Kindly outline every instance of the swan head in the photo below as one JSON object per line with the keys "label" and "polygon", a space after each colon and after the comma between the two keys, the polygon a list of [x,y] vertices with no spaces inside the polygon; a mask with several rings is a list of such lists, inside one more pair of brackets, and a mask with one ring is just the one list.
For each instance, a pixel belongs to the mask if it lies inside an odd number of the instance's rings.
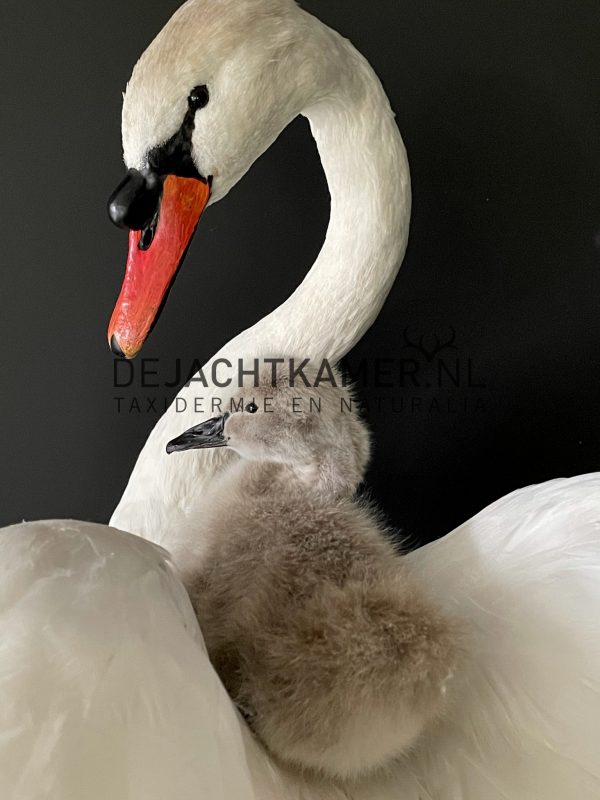
{"label": "swan head", "polygon": [[328,371],[326,383],[318,370],[304,369],[302,379],[292,377],[289,370],[281,367],[273,381],[273,371],[264,372],[257,386],[247,385],[240,394],[231,396],[224,404],[227,409],[224,413],[189,429],[167,444],[167,453],[196,449],[228,447],[246,460],[290,465],[301,479],[331,493],[353,492],[362,479],[369,459],[370,446],[367,428],[356,412],[353,397],[336,370]]}
{"label": "swan head", "polygon": [[325,81],[324,49],[314,31],[327,30],[289,0],[189,0],[175,14],[137,62],[124,95],[122,126],[124,159],[128,172],[109,200],[109,213],[114,223],[131,230],[125,280],[109,326],[108,338],[115,353],[128,358],[136,355],[155,322],[205,206],[224,197],[281,132],[310,103],[316,101]]}

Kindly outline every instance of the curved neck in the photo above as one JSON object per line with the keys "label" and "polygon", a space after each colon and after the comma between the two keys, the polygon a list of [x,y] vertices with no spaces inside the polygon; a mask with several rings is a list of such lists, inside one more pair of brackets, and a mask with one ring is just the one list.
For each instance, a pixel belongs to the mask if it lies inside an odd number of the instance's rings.
{"label": "curved neck", "polygon": [[403,258],[407,244],[411,201],[409,168],[404,146],[387,98],[379,80],[367,62],[351,45],[336,34],[337,56],[345,60],[344,68],[337,64],[338,73],[342,75],[334,90],[326,97],[304,111],[316,141],[331,195],[331,216],[326,238],[318,258],[302,283],[286,302],[231,342],[229,346],[252,343],[256,356],[267,352],[338,361],[358,342],[376,318],[392,285]]}
{"label": "curved neck", "polygon": [[[233,339],[214,358],[226,356],[326,358],[335,363],[354,346],[374,321],[392,285],[405,252],[410,215],[410,180],[406,153],[383,88],[365,59],[337,34],[321,26],[330,60],[332,88],[322,90],[319,100],[305,110],[320,153],[331,195],[331,216],[326,239],[314,266],[292,296],[265,318]],[[185,470],[178,470],[164,453],[165,443],[198,421],[193,400],[194,383],[182,388],[177,400],[163,416],[148,439],[110,523],[170,547],[178,536],[177,527],[192,499],[205,493],[226,459],[222,451],[203,451],[187,461]],[[185,411],[177,414],[178,399],[183,400]],[[220,394],[215,386],[210,394]]]}

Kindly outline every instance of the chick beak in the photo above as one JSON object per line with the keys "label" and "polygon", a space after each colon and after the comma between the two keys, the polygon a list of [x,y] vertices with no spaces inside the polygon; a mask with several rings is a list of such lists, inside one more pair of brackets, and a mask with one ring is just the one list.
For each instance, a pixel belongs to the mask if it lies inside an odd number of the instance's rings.
{"label": "chick beak", "polygon": [[226,419],[230,415],[226,414],[221,416],[210,419],[200,424],[189,429],[179,436],[168,443],[166,449],[167,454],[193,449],[206,449],[227,446],[227,441],[224,435],[224,427]]}
{"label": "chick beak", "polygon": [[[158,318],[179,268],[182,263],[200,217],[210,198],[210,182],[193,178],[185,178],[168,175],[158,190],[154,185],[137,187],[142,179],[135,174],[120,185],[109,201],[109,212],[114,222],[122,227],[135,228],[144,217],[143,229],[130,229],[128,254],[124,281],[108,327],[108,339],[110,347],[117,356],[131,359],[138,353]],[[157,207],[151,219],[147,219],[144,193],[159,193],[149,198]],[[136,204],[141,213],[129,213],[128,205]]]}

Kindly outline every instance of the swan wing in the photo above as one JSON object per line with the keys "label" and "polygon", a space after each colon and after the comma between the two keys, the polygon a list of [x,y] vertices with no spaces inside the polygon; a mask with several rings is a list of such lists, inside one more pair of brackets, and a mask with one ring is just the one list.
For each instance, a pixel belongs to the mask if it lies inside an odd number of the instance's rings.
{"label": "swan wing", "polygon": [[0,530],[0,796],[5,800],[26,800],[42,798],[101,800],[162,800],[166,798],[226,800],[254,798],[241,726],[231,703],[206,657],[201,636],[184,588],[172,570],[166,553],[148,542],[106,526],[70,521],[49,521],[17,525]]}
{"label": "swan wing", "polygon": [[522,800],[596,800],[600,795],[600,474],[557,480],[519,490],[497,501],[444,538],[408,555],[416,578],[434,601],[464,622],[468,660],[460,674],[455,675],[455,702],[444,721],[389,777],[365,788],[364,800]]}

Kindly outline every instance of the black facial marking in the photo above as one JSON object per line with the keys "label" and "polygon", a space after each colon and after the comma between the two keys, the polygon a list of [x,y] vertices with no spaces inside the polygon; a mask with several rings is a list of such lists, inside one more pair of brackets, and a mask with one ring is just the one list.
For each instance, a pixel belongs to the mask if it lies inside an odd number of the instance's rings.
{"label": "black facial marking", "polygon": [[188,98],[188,108],[180,128],[174,136],[164,144],[151,150],[148,155],[148,162],[150,170],[162,176],[170,174],[180,177],[189,177],[199,179],[206,183],[207,179],[199,174],[192,158],[192,137],[195,126],[195,115],[197,111],[205,106],[209,100],[209,94],[206,86],[199,86],[194,88]]}
{"label": "black facial marking", "polygon": [[142,235],[138,245],[141,250],[147,250],[151,245],[156,232],[165,178],[169,175],[185,178],[193,178],[212,186],[212,176],[205,177],[199,173],[192,159],[192,137],[195,126],[195,114],[209,103],[209,92],[205,84],[194,88],[188,97],[188,108],[180,128],[166,143],[152,149],[148,154],[148,167],[142,171],[131,168],[109,199],[108,208],[110,218],[117,226],[131,230],[142,230]]}
{"label": "black facial marking", "polygon": [[206,85],[200,85],[193,89],[188,98],[188,102],[189,108],[195,111],[202,109],[208,104],[210,98],[208,89]]}

